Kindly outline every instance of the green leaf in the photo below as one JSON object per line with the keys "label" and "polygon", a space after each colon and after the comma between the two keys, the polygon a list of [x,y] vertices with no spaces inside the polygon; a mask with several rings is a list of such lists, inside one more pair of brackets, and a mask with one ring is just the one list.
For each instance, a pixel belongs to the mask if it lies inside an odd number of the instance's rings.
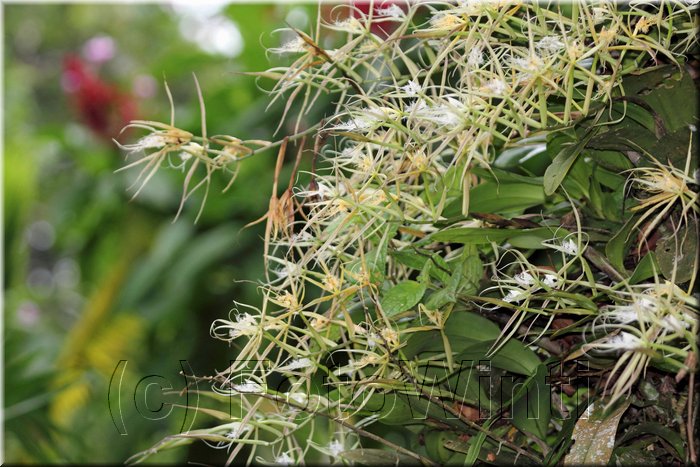
{"label": "green leaf", "polygon": [[517,427],[526,432],[534,435],[543,440],[546,439],[548,429],[551,416],[551,397],[550,386],[546,384],[547,367],[540,363],[534,376],[528,379],[523,388],[524,397],[519,397],[515,402],[513,406],[513,424]]}
{"label": "green leaf", "polygon": [[479,255],[478,248],[474,245],[464,245],[461,257],[462,261],[463,278],[458,289],[459,292],[471,295],[476,293],[484,273],[483,263]]}
{"label": "green leaf", "polygon": [[632,285],[640,282],[654,276],[654,274],[658,274],[660,270],[659,265],[656,259],[654,252],[648,252],[637,265],[633,273],[630,277],[628,282]]}
{"label": "green leaf", "polygon": [[399,283],[387,291],[381,299],[381,305],[383,310],[388,316],[392,316],[410,309],[419,303],[426,289],[425,285],[415,281],[409,280]]}
{"label": "green leaf", "polygon": [[623,187],[626,179],[618,173],[612,172],[600,166],[595,166],[594,168],[593,175],[595,178],[601,185],[611,189],[612,190],[617,190]]}
{"label": "green leaf", "polygon": [[[500,333],[499,327],[489,320],[475,313],[466,311],[456,311],[451,313],[445,324],[445,331],[454,352],[458,353],[477,342],[484,342],[496,340]],[[409,338],[403,350],[405,356],[410,359],[424,352],[439,352],[444,351],[440,331],[425,331],[413,333]],[[486,351],[489,345],[485,345]]]}
{"label": "green leaf", "polygon": [[491,347],[496,340],[484,342],[479,342],[467,347],[455,357],[455,361],[466,360],[480,361],[483,360],[489,360],[491,365],[496,368],[500,368],[511,372],[528,376],[534,375],[541,362],[537,355],[520,341],[513,339],[508,340],[495,354],[487,358],[486,356]]}
{"label": "green leaf", "polygon": [[671,232],[660,239],[655,250],[659,268],[664,277],[670,280],[673,278],[676,284],[681,284],[687,282],[692,278],[694,270],[694,263],[697,259],[698,236],[697,235],[697,224],[693,220],[689,226],[684,226],[675,234]]}
{"label": "green leaf", "polygon": [[502,151],[496,158],[493,165],[498,168],[511,169],[521,166],[523,162],[546,150],[546,134],[542,133],[532,137],[522,139],[511,145]]}
{"label": "green leaf", "polygon": [[582,151],[597,131],[597,127],[588,129],[584,137],[579,140],[569,144],[556,156],[545,172],[544,177],[544,192],[547,196],[553,194],[562,182]]}
{"label": "green leaf", "polygon": [[471,170],[472,174],[476,175],[482,179],[504,184],[513,183],[522,183],[537,186],[542,186],[543,177],[539,176],[522,175],[493,167],[487,170],[487,169],[476,167]]}
{"label": "green leaf", "polygon": [[681,459],[685,459],[686,454],[685,453],[684,442],[680,435],[675,431],[667,427],[655,422],[644,422],[633,426],[623,434],[617,445],[621,445],[627,441],[645,434],[650,434],[658,436],[665,440],[674,448]]}
{"label": "green leaf", "polygon": [[[544,247],[540,242],[553,238],[556,234],[551,229],[544,227],[529,229],[515,229],[481,228],[462,227],[447,229],[437,232],[431,236],[431,240],[446,242],[466,244],[488,244],[492,242],[501,243],[505,241],[509,241],[515,246],[523,248],[543,249]],[[565,236],[568,232],[562,234],[561,228],[556,235],[559,236]]]}
{"label": "green leaf", "polygon": [[575,442],[564,461],[564,465],[606,465],[611,458],[615,444],[616,433],[620,419],[629,406],[630,402],[625,402],[611,413],[606,415],[602,401],[592,403],[577,422],[572,435]]}
{"label": "green leaf", "polygon": [[[697,124],[697,99],[688,98],[696,93],[693,78],[672,64],[646,70],[639,74],[632,74],[623,79],[623,86],[628,97],[648,106],[648,110],[627,101],[625,118],[601,132],[591,140],[591,146],[601,149],[630,150],[639,151],[640,147],[660,160],[669,160],[677,167],[684,167],[690,133],[689,124]],[[650,130],[641,113],[652,109],[656,125]],[[623,116],[621,105],[616,104],[611,119],[616,120]],[[691,162],[691,170],[698,166],[695,157]]]}
{"label": "green leaf", "polygon": [[462,281],[463,271],[463,267],[457,267],[444,287],[433,293],[429,296],[425,303],[425,305],[428,309],[435,310],[439,309],[449,303],[455,303],[457,299],[457,292]]}
{"label": "green leaf", "polygon": [[609,261],[616,269],[618,271],[622,273],[626,272],[626,268],[623,265],[628,246],[628,237],[635,223],[633,218],[630,218],[607,243],[605,249],[606,257],[607,255]]}
{"label": "green leaf", "polygon": [[448,282],[450,278],[450,267],[440,255],[436,253],[430,253],[424,250],[415,249],[415,251],[405,250],[391,251],[390,256],[400,263],[413,269],[423,271],[429,263],[431,264],[428,271],[430,276],[444,284]]}
{"label": "green leaf", "polygon": [[366,402],[362,410],[366,413],[373,415],[377,415],[380,422],[385,425],[404,425],[413,419],[413,414],[407,401],[404,397],[400,397],[397,392],[374,392],[368,399],[364,399],[362,402]]}
{"label": "green leaf", "polygon": [[694,96],[696,92],[694,82],[690,74],[680,70],[675,65],[666,65],[638,75],[632,75],[624,80],[625,92],[630,95],[635,94],[657,112],[667,129],[672,132],[685,127],[696,120],[697,112],[697,101],[688,96]]}
{"label": "green leaf", "polygon": [[595,177],[590,177],[589,193],[590,205],[593,210],[595,214],[598,218],[604,218],[604,199],[602,189],[599,182]]}
{"label": "green leaf", "polygon": [[[587,154],[602,167],[612,171],[611,173],[618,174],[626,170],[628,170],[634,167],[629,158],[619,151],[610,151],[596,150],[588,149]],[[623,177],[617,175],[621,178]]]}
{"label": "green leaf", "polygon": [[487,182],[476,186],[470,190],[470,205],[474,207],[473,210],[483,213],[518,214],[522,213],[525,209],[542,204],[545,200],[544,190],[540,186],[524,183],[507,183]]}
{"label": "green leaf", "polygon": [[[454,361],[470,360],[474,361],[489,360],[494,367],[499,368],[528,376],[534,375],[541,362],[537,355],[520,341],[511,339],[493,356],[487,358],[486,355],[500,335],[501,331],[498,326],[489,320],[475,313],[466,311],[456,311],[451,313],[445,324],[444,332],[449,340],[452,350],[456,354]],[[431,352],[444,352],[440,331],[424,331],[413,333],[409,338],[403,352],[406,358],[411,359],[422,353]]]}
{"label": "green leaf", "polygon": [[495,418],[487,421],[483,426],[485,430],[478,433],[476,437],[472,438],[473,441],[469,447],[467,454],[467,458],[464,465],[474,465],[477,459],[484,441],[486,440],[487,432],[496,419]]}

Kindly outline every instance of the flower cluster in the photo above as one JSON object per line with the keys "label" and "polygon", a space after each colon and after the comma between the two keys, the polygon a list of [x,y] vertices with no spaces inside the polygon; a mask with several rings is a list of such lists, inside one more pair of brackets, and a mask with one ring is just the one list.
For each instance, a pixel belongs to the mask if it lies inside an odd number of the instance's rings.
{"label": "flower cluster", "polygon": [[[629,389],[654,353],[683,365],[683,358],[696,350],[697,315],[691,310],[692,299],[672,286],[628,286],[608,263],[596,263],[597,271],[613,271],[605,279],[591,271],[598,254],[580,219],[578,202],[565,191],[539,204],[560,217],[565,209],[575,217],[575,227],[541,213],[521,218],[509,211],[473,212],[469,197],[490,177],[498,183],[494,155],[515,141],[573,125],[591,116],[593,104],[607,109],[624,76],[635,70],[624,63],[655,60],[659,54],[672,57],[689,44],[669,34],[647,35],[651,27],[667,30],[688,11],[670,8],[661,21],[640,23],[650,12],[632,4],[622,14],[615,3],[577,4],[576,15],[543,9],[539,4],[417,2],[403,8],[390,4],[367,16],[354,10],[345,18],[321,23],[313,36],[294,29],[295,38],[270,52],[287,55],[291,65],[271,69],[264,76],[276,76],[272,101],[287,99],[284,113],[296,110],[295,134],[278,143],[256,142],[263,148],[279,147],[277,178],[288,148],[315,133],[314,164],[305,186],[294,186],[295,172],[283,196],[272,195],[265,241],[268,278],[261,284],[262,306],[213,323],[211,335],[238,347],[237,361],[214,378],[215,393],[240,400],[244,409],[277,427],[262,435],[260,462],[302,463],[310,447],[334,460],[348,449],[347,434],[361,431],[345,414],[359,415],[372,395],[401,388],[415,397],[420,365],[455,369],[446,327],[451,314],[472,306],[506,318],[505,326],[487,356],[495,355],[514,335],[540,342],[559,313],[580,316],[591,332],[605,331],[604,336],[587,343],[586,352],[624,352],[613,372],[627,366],[613,388],[613,400]],[[197,137],[172,127],[144,126],[151,133],[125,150],[156,151],[142,159],[150,171],[172,152],[193,171],[198,160],[209,172],[254,154],[251,144],[232,137]],[[654,168],[640,169],[634,183],[653,192],[639,206],[672,206],[680,201],[686,214],[697,197],[685,172],[672,171],[673,181]],[[318,409],[342,429],[324,442],[300,446],[294,434],[312,426],[314,416],[300,421],[302,409],[319,380],[332,393]],[[406,363],[402,353],[416,334],[427,332],[439,338],[426,344],[439,354]],[[305,120],[311,106],[329,94],[333,102],[322,122],[310,126]],[[378,17],[395,26],[384,40],[374,33],[372,21]],[[278,392],[265,384],[280,377],[289,385]],[[464,237],[446,237],[446,230],[464,232]],[[366,416],[360,423],[371,424],[381,417]],[[494,240],[479,231],[496,232]],[[298,162],[305,148],[298,144]]]}

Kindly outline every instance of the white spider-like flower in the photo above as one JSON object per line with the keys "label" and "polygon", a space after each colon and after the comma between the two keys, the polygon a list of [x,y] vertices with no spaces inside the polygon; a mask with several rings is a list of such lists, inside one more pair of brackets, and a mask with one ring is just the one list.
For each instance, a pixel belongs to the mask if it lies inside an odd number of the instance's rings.
{"label": "white spider-like flower", "polygon": [[498,96],[504,95],[508,90],[508,85],[501,79],[496,78],[491,80],[481,87],[482,90],[491,94]]}
{"label": "white spider-like flower", "polygon": [[433,14],[430,20],[431,29],[443,32],[448,32],[457,29],[458,27],[463,26],[466,22],[461,16],[445,11],[438,11]]}
{"label": "white spider-like flower", "polygon": [[430,114],[427,118],[435,123],[449,128],[453,128],[459,126],[461,122],[460,117],[455,113],[453,109],[445,105],[440,105],[431,110]]}
{"label": "white spider-like flower", "polygon": [[293,360],[289,363],[287,365],[281,366],[276,369],[279,371],[292,371],[300,369],[304,369],[312,366],[312,361],[308,358],[298,358]]}
{"label": "white spider-like flower", "polygon": [[283,452],[282,454],[276,457],[275,458],[274,462],[277,464],[282,465],[293,465],[294,463],[294,458],[287,452]]}
{"label": "white spider-like flower", "polygon": [[230,430],[225,433],[226,438],[233,439],[238,438],[242,434],[251,431],[252,427],[249,425],[245,425],[241,422],[233,422],[224,426]]}
{"label": "white spider-like flower", "polygon": [[558,238],[553,238],[542,242],[542,245],[547,247],[561,252],[567,255],[574,256],[579,255],[586,246],[582,238],[581,244],[578,243],[571,238],[575,236],[575,234],[569,234],[564,239]]}
{"label": "white spider-like flower", "polygon": [[336,457],[345,450],[343,444],[339,442],[340,441],[333,439],[329,444],[327,448],[331,456]]}
{"label": "white spider-like flower", "polygon": [[448,97],[445,103],[441,103],[430,108],[421,101],[407,105],[407,112],[412,112],[413,116],[419,119],[435,124],[449,128],[456,128],[462,124],[462,117],[465,107],[461,102],[453,98]]}
{"label": "white spider-like flower", "polygon": [[[615,321],[620,323],[627,324],[640,321],[640,315],[639,316],[638,312],[631,307],[622,307],[609,313],[609,316]],[[645,318],[641,321],[647,321]]]}
{"label": "white spider-like flower", "polygon": [[286,397],[287,395],[288,400],[292,400],[298,404],[303,405],[308,401],[308,395],[304,393],[300,392],[297,392],[293,393],[285,393]]}
{"label": "white spider-like flower", "polygon": [[191,158],[193,154],[204,154],[204,148],[199,144],[195,142],[190,142],[181,148],[183,149],[179,154],[179,156],[182,161],[185,162]]}
{"label": "white spider-like flower", "polygon": [[545,69],[545,65],[542,59],[534,53],[532,53],[525,57],[513,57],[511,60],[511,65],[519,76],[516,78],[519,80],[526,79],[524,80],[530,79],[540,74]]}
{"label": "white spider-like flower", "polygon": [[558,282],[558,277],[552,274],[546,274],[544,280],[541,282],[545,285],[551,288],[555,288]]}
{"label": "white spider-like flower", "polygon": [[606,339],[606,341],[603,345],[607,346],[612,350],[626,350],[624,351],[639,349],[637,348],[643,347],[643,343],[641,339],[637,336],[631,333],[627,332],[622,332],[619,334]]}
{"label": "white spider-like flower", "polygon": [[619,323],[627,324],[635,322],[642,322],[647,323],[651,321],[653,316],[658,312],[658,305],[648,298],[642,296],[642,298],[635,300],[632,304],[612,307],[610,311],[606,314]]}
{"label": "white spider-like flower", "polygon": [[562,251],[566,254],[571,255],[573,256],[578,254],[578,246],[573,240],[569,239],[562,243],[561,247],[561,251]]}
{"label": "white spider-like flower", "polygon": [[258,330],[258,323],[256,318],[247,312],[242,314],[237,314],[235,322],[230,322],[229,336],[233,339],[241,336],[255,334]]}
{"label": "white spider-like flower", "polygon": [[297,263],[285,261],[282,267],[279,268],[272,271],[279,279],[294,278],[298,277],[303,273],[301,266]]}
{"label": "white spider-like flower", "polygon": [[231,387],[236,391],[242,393],[263,393],[263,387],[255,381],[249,379],[244,381],[244,382],[240,384],[235,384]]}
{"label": "white spider-like flower", "polygon": [[386,17],[394,19],[401,19],[405,17],[405,13],[402,8],[395,4],[391,4],[388,8],[382,8],[375,10],[376,16]]}
{"label": "white spider-like flower", "polygon": [[365,113],[365,114],[352,117],[346,121],[330,127],[329,129],[339,131],[365,132],[370,130],[379,122],[378,118],[370,113]]}
{"label": "white spider-like flower", "polygon": [[356,18],[348,18],[343,20],[337,21],[332,25],[332,28],[344,31],[351,33],[363,33],[365,30],[365,28],[361,22]]}
{"label": "white spider-like flower", "polygon": [[431,165],[431,161],[424,151],[420,150],[419,151],[411,152],[407,153],[409,159],[414,167],[420,171],[424,171]]}
{"label": "white spider-like flower", "polygon": [[356,371],[359,365],[355,360],[349,358],[348,364],[342,367],[335,370],[333,374],[340,375],[346,375],[352,377]]}
{"label": "white spider-like flower", "polygon": [[317,181],[315,189],[302,191],[297,192],[297,196],[304,198],[309,197],[317,197],[321,199],[326,199],[335,197],[338,194],[336,190],[332,188],[328,185],[320,181]]}
{"label": "white spider-like flower", "polygon": [[592,7],[593,17],[594,24],[598,24],[609,19],[610,19],[611,15],[610,10],[606,8],[600,7]]}
{"label": "white spider-like flower", "polygon": [[193,135],[191,133],[175,129],[174,130],[162,131],[157,131],[140,138],[136,143],[124,145],[119,144],[120,148],[127,150],[129,154],[140,152],[151,149],[162,149],[171,146],[188,143],[191,139]]}
{"label": "white spider-like flower", "polygon": [[680,332],[690,327],[690,323],[684,320],[682,320],[673,315],[669,314],[661,320],[661,325],[665,330],[673,332]]}
{"label": "white spider-like flower", "polygon": [[529,272],[525,271],[519,273],[514,276],[514,280],[520,285],[524,287],[526,287],[534,284],[535,283],[535,279]]}
{"label": "white spider-like flower", "polygon": [[279,54],[296,53],[302,53],[307,51],[307,45],[302,37],[298,36],[286,42],[282,46],[275,48],[270,48],[269,51],[273,53]]}
{"label": "white spider-like flower", "polygon": [[150,134],[140,139],[136,144],[142,149],[161,148],[170,142],[166,136],[156,134]]}
{"label": "white spider-like flower", "polygon": [[478,67],[484,63],[483,53],[481,47],[475,47],[470,50],[467,60],[467,65],[472,68]]}
{"label": "white spider-like flower", "polygon": [[367,337],[367,344],[370,349],[374,349],[377,345],[381,343],[381,339],[379,335],[373,332],[371,332]]}
{"label": "white spider-like flower", "polygon": [[516,289],[510,289],[507,295],[502,300],[507,303],[519,302],[525,299],[527,295],[524,290]]}
{"label": "white spider-like flower", "polygon": [[314,240],[314,236],[307,230],[303,230],[303,231],[296,233],[292,234],[291,241],[295,243],[305,242],[309,242],[313,240]]}
{"label": "white spider-like flower", "polygon": [[421,86],[416,82],[417,81],[409,80],[407,84],[401,87],[401,90],[409,96],[414,96],[417,94],[421,91]]}
{"label": "white spider-like flower", "polygon": [[552,35],[550,36],[546,36],[541,39],[535,44],[535,48],[542,53],[546,55],[552,55],[557,53],[565,48],[565,44],[561,41],[559,36]]}
{"label": "white spider-like flower", "polygon": [[428,110],[428,106],[425,101],[421,99],[417,99],[407,104],[404,111],[409,114],[419,115],[425,111]]}

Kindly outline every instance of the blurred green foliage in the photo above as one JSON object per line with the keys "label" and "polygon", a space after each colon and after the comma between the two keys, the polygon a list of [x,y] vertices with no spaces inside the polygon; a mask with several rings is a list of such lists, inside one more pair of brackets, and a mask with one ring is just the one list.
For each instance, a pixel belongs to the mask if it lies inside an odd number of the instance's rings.
{"label": "blurred green foliage", "polygon": [[[234,188],[224,196],[218,196],[227,180],[215,180],[200,222],[194,224],[202,193],[189,201],[181,218],[172,223],[181,193],[181,173],[162,170],[136,199],[130,200],[135,172],[113,172],[125,163],[115,144],[97,138],[84,123],[62,87],[62,62],[67,53],[85,56],[85,45],[94,37],[107,37],[115,45],[113,58],[90,66],[102,79],[136,95],[139,119],[169,121],[169,105],[161,82],[166,78],[174,96],[177,126],[197,132],[200,124],[196,90],[190,73],[195,72],[203,88],[210,132],[246,138],[271,138],[281,115],[281,108],[265,109],[269,101],[254,79],[238,72],[263,70],[270,64],[262,46],[275,46],[286,39],[270,33],[287,21],[302,29],[313,21],[313,8],[276,5],[231,5],[212,13],[208,20],[233,21],[240,34],[238,55],[206,53],[196,42],[195,18],[203,13],[152,5],[5,5],[4,252],[5,462],[120,462],[164,435],[179,431],[184,418],[176,411],[162,420],[147,420],[133,408],[133,389],[141,377],[152,374],[163,375],[176,390],[182,388],[180,360],[187,360],[197,375],[211,374],[236,356],[209,338],[209,324],[232,308],[234,300],[256,302],[255,286],[232,281],[262,277],[262,224],[244,230],[242,226],[266,212],[275,154],[264,154],[244,163]],[[121,436],[110,415],[107,400],[109,381],[120,360],[128,360],[123,383],[124,422],[128,435]],[[212,461],[216,451],[175,450],[158,458],[162,461]],[[119,138],[124,142],[139,135],[132,133]]]}

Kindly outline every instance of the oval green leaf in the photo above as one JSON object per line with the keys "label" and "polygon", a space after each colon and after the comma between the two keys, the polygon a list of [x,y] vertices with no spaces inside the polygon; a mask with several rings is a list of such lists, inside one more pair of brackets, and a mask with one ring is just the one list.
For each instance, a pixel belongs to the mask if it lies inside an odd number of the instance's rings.
{"label": "oval green leaf", "polygon": [[419,303],[426,289],[425,285],[415,281],[408,280],[398,284],[387,291],[381,299],[381,305],[384,312],[389,316],[395,315],[401,313],[410,309]]}

